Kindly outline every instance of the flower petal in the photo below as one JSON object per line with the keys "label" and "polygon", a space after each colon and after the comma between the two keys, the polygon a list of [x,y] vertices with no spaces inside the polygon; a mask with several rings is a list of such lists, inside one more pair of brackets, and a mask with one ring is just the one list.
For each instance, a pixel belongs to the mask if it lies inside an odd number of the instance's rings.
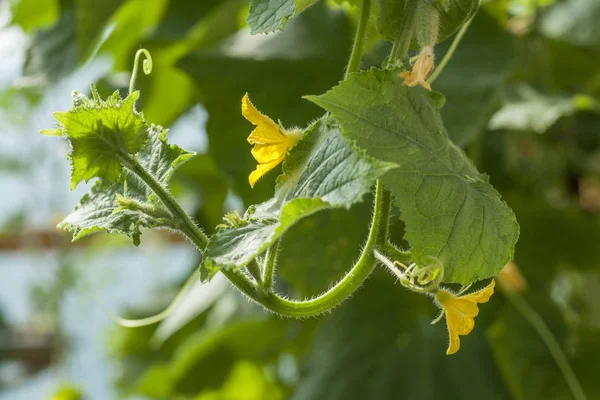
{"label": "flower petal", "polygon": [[275,162],[268,163],[258,164],[256,168],[249,176],[249,183],[251,187],[254,187],[255,183],[263,176],[278,165],[281,161],[273,161]]}
{"label": "flower petal", "polygon": [[458,298],[473,301],[479,303],[487,303],[494,292],[495,282],[493,279],[490,284],[486,287],[473,293],[467,295],[461,296]]}
{"label": "flower petal", "polygon": [[476,303],[471,301],[458,298],[456,298],[446,304],[446,316],[448,323],[452,325],[454,331],[460,335],[466,335],[470,333],[474,326],[474,318],[478,315],[479,311]]}
{"label": "flower petal", "polygon": [[449,355],[456,353],[460,348],[460,341],[458,333],[456,333],[452,325],[451,324],[450,319],[446,311],[446,319],[450,342],[446,354]]}
{"label": "flower petal", "polygon": [[250,100],[247,93],[243,96],[242,103],[242,115],[249,121],[253,124],[259,127],[263,128],[264,133],[271,134],[276,133],[280,136],[282,136],[279,132],[279,128],[277,124],[270,118],[259,111],[255,107]]}

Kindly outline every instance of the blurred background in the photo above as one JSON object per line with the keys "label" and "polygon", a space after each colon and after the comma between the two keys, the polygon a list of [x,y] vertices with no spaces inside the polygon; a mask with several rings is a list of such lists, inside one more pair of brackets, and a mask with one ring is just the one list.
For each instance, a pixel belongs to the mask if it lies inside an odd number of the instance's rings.
{"label": "blurred background", "polygon": [[[129,239],[101,233],[72,244],[69,234],[56,230],[55,225],[70,212],[89,187],[69,191],[68,143],[41,136],[38,131],[54,127],[53,112],[70,109],[72,90],[88,93],[90,82],[96,82],[103,97],[118,89],[126,92],[136,49],[149,48],[155,63],[151,76],[139,75],[140,108],[148,121],[170,127],[170,141],[199,155],[179,169],[172,180],[172,192],[210,234],[226,211],[240,210],[271,197],[276,173],[271,173],[250,190],[246,176],[255,167],[246,138],[252,127],[240,116],[240,99],[246,91],[263,112],[289,126],[304,126],[322,113],[301,95],[323,93],[342,78],[359,12],[352,2],[323,1],[287,23],[285,33],[251,36],[246,25],[248,0],[2,0],[0,12],[0,400],[41,399],[65,400],[150,399],[240,400],[465,399],[574,399],[554,358],[535,327],[540,318],[555,337],[589,399],[600,399],[600,256],[600,2],[596,0],[485,0],[448,66],[433,86],[448,98],[442,112],[449,134],[490,178],[517,215],[522,228],[514,259],[523,279],[516,295],[534,311],[535,321],[501,293],[481,308],[474,333],[463,339],[459,354],[446,357],[447,335],[444,325],[429,325],[438,312],[429,298],[408,292],[380,270],[351,299],[327,316],[299,321],[274,317],[245,300],[219,275],[206,285],[196,284],[169,318],[157,325],[136,329],[119,327],[110,314],[136,318],[152,315],[166,307],[198,264],[200,256],[179,237],[160,232],[143,232],[141,245],[135,248]],[[323,212],[300,222],[284,240],[277,289],[297,299],[318,294],[347,271],[366,236],[370,199],[352,209]],[[372,26],[362,67],[380,65],[392,45],[379,40]],[[403,226],[399,222],[391,226],[397,243],[402,243]],[[440,61],[453,38],[435,48]]]}

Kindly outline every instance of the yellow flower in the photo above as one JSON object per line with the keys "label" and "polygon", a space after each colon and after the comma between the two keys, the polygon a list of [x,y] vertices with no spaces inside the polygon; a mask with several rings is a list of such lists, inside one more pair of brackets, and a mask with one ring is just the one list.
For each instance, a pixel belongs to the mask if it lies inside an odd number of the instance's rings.
{"label": "yellow flower", "polygon": [[432,46],[426,46],[421,51],[417,58],[417,60],[414,64],[412,72],[406,71],[402,72],[399,76],[404,79],[403,84],[412,87],[419,85],[430,91],[432,90],[430,85],[424,80],[430,75],[434,68],[434,54]]}
{"label": "yellow flower", "polygon": [[445,315],[450,341],[446,354],[449,355],[456,353],[460,347],[460,342],[459,335],[468,335],[474,327],[474,318],[479,314],[478,303],[487,303],[494,291],[495,281],[492,281],[488,286],[480,290],[467,295],[457,295],[441,288],[435,295],[435,299],[443,308],[442,314]]}
{"label": "yellow flower", "polygon": [[303,133],[300,129],[286,130],[275,123],[272,119],[258,111],[251,102],[247,94],[245,94],[242,100],[242,115],[249,121],[256,126],[247,139],[250,144],[255,145],[251,153],[258,163],[257,167],[249,176],[249,181],[251,188],[264,175],[283,161],[289,150],[293,148],[301,138]]}

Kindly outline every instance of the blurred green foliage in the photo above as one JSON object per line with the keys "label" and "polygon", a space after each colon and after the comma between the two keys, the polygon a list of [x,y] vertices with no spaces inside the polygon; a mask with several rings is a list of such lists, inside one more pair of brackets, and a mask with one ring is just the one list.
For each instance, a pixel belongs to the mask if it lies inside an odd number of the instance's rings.
{"label": "blurred green foliage", "polygon": [[[522,231],[514,257],[529,285],[524,296],[545,320],[567,355],[589,399],[600,398],[596,369],[600,353],[600,261],[596,243],[600,235],[600,28],[600,3],[594,0],[537,1],[489,0],[483,4],[448,66],[433,86],[447,97],[441,114],[450,136],[490,178],[516,213]],[[110,339],[112,359],[120,372],[116,385],[123,394],[141,394],[154,399],[243,400],[400,399],[572,399],[552,357],[527,320],[499,293],[482,310],[477,325],[456,356],[445,357],[446,333],[442,325],[428,325],[437,312],[429,298],[407,292],[382,273],[376,273],[353,298],[331,314],[301,322],[266,315],[230,289],[163,342],[153,340],[157,327],[115,329]],[[111,0],[103,2],[84,0],[19,0],[12,5],[13,22],[31,35],[22,74],[29,89],[40,93],[94,57],[109,56],[114,67],[98,86],[106,92],[127,87],[122,72],[129,72],[134,52],[141,45],[151,50],[155,63],[153,75],[138,77],[142,108],[148,121],[169,125],[198,103],[208,111],[208,149],[180,169],[173,177],[173,191],[180,197],[193,197],[196,219],[211,232],[222,214],[233,207],[225,200],[236,196],[245,206],[270,198],[276,173],[269,174],[251,190],[246,177],[255,166],[246,139],[251,127],[240,115],[240,99],[247,91],[264,112],[288,126],[303,126],[321,115],[320,109],[300,96],[323,93],[342,78],[354,30],[356,9],[322,1],[286,22],[284,32],[252,36],[246,22],[248,8],[267,2],[256,0]],[[369,217],[368,200],[350,210],[321,211],[293,227],[282,244],[279,288],[294,297],[315,295],[343,274],[357,256]],[[387,44],[372,42],[367,59],[372,64],[382,63]],[[309,2],[283,1],[289,17]],[[452,38],[435,48],[440,61]],[[392,226],[399,242],[404,226]]]}

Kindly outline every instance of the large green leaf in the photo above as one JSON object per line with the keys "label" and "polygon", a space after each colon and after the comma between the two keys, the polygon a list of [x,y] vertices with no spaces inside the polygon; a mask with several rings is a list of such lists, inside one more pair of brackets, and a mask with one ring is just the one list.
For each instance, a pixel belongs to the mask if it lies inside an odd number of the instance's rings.
{"label": "large green leaf", "polygon": [[301,12],[306,8],[317,2],[319,0],[251,0],[250,5],[249,13],[247,21],[251,29],[251,34],[264,33],[268,33],[283,29],[287,20]]}
{"label": "large green leaf", "polygon": [[397,163],[400,167],[389,172],[382,180],[396,196],[396,204],[402,212],[401,218],[406,224],[406,239],[410,242],[415,262],[420,263],[426,255],[440,258],[446,269],[445,281],[465,284],[497,274],[512,257],[519,230],[514,213],[501,199],[499,194],[487,181],[487,176],[480,174],[464,153],[449,140],[438,112],[439,95],[431,94],[420,88],[406,88],[395,71],[374,70],[354,75],[322,96],[309,96],[310,100],[330,111],[343,128],[344,132],[371,155],[382,160]]}
{"label": "large green leaf", "polygon": [[[405,23],[404,19],[408,12],[406,8],[408,4],[418,7],[420,0],[379,0],[375,3],[379,6],[379,14],[377,28],[380,34],[386,39],[392,41],[396,40],[400,34],[400,30]],[[442,41],[453,34],[476,12],[479,0],[444,0],[437,3],[447,2],[450,7],[446,8],[438,5],[439,17],[439,23],[438,42]]]}
{"label": "large green leaf", "polygon": [[326,91],[342,77],[352,34],[347,17],[341,12],[332,11],[318,4],[291,21],[284,32],[268,36],[251,36],[245,31],[240,31],[211,50],[200,50],[181,60],[179,65],[198,83],[196,92],[209,114],[207,129],[209,137],[209,150],[223,173],[232,183],[234,192],[242,198],[246,206],[264,201],[272,195],[272,183],[277,175],[274,171],[265,177],[252,189],[248,184],[248,175],[256,166],[246,139],[251,131],[251,127],[241,115],[240,109],[242,96],[247,93],[263,112],[275,120],[281,120],[285,127],[304,126],[322,114],[321,109],[301,99],[304,94]]}
{"label": "large green leaf", "polygon": [[374,160],[354,148],[350,142],[342,136],[338,128],[329,124],[326,120],[317,122],[306,131],[305,137],[293,151],[284,168],[285,173],[279,178],[276,197],[247,211],[245,222],[239,227],[222,230],[211,237],[209,244],[205,252],[204,264],[210,268],[221,267],[241,267],[246,265],[263,252],[300,219],[328,208],[347,208],[360,201],[372,186],[375,180],[395,165]]}

